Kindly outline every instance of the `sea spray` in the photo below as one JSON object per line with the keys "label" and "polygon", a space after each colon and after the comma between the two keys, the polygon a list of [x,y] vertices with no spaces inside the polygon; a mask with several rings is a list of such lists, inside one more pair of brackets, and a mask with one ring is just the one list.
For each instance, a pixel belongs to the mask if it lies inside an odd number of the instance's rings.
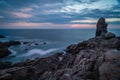
{"label": "sea spray", "polygon": [[12,53],[8,56],[14,56],[18,53],[16,51],[10,48],[9,47],[9,51]]}
{"label": "sea spray", "polygon": [[52,52],[58,51],[59,49],[54,48],[52,49],[45,50],[39,49],[34,49],[30,50],[26,53],[20,56],[21,57],[25,57],[37,55],[41,56],[46,55]]}

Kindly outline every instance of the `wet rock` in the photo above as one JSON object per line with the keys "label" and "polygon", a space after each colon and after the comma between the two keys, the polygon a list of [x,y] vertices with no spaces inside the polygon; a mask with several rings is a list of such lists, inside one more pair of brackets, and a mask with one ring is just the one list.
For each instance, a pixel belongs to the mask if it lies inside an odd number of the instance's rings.
{"label": "wet rock", "polygon": [[7,48],[11,46],[19,45],[22,44],[18,41],[10,41],[8,42],[3,42],[0,44],[0,48]]}
{"label": "wet rock", "polygon": [[0,48],[0,58],[3,58],[7,56],[11,53],[7,48]]}
{"label": "wet rock", "polygon": [[9,41],[9,45],[13,46],[15,45],[19,45],[22,44],[18,41]]}
{"label": "wet rock", "polygon": [[42,43],[45,45],[48,43],[44,42]]}
{"label": "wet rock", "polygon": [[11,41],[7,42],[1,42],[0,45],[0,58],[3,58],[7,56],[11,53],[8,48],[11,46],[20,45],[20,42],[18,41]]}
{"label": "wet rock", "polygon": [[29,44],[29,42],[23,42],[23,44]]}

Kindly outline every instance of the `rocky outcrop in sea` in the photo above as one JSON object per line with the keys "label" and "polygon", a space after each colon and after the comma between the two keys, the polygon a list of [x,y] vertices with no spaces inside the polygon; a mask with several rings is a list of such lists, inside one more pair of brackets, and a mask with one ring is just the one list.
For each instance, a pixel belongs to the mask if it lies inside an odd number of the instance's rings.
{"label": "rocky outcrop in sea", "polygon": [[11,53],[8,48],[11,46],[19,45],[22,44],[18,41],[10,41],[8,42],[0,42],[0,58],[3,58],[7,56]]}
{"label": "rocky outcrop in sea", "polygon": [[[101,30],[99,31],[98,27],[96,33],[97,34],[95,37],[91,38],[88,40],[81,42],[77,44],[73,44],[69,45],[66,49],[66,53],[57,53],[51,56],[44,58],[37,58],[33,60],[26,60],[26,61],[13,64],[9,62],[0,62],[0,80],[120,80],[120,37],[115,35],[114,33],[107,31],[107,28],[104,29],[103,25],[106,27],[106,23],[104,18],[100,19],[97,24],[97,26],[99,26]],[[100,21],[100,26],[99,24]]]}

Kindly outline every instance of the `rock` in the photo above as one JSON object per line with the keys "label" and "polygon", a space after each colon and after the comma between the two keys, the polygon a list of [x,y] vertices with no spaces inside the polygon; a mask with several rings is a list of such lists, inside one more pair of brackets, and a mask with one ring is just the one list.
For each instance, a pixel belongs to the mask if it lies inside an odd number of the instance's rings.
{"label": "rock", "polygon": [[120,38],[117,43],[117,50],[120,51]]}
{"label": "rock", "polygon": [[64,56],[61,61],[60,61],[58,65],[58,69],[71,68],[73,66],[76,55],[68,54],[64,55]]}
{"label": "rock", "polygon": [[108,32],[103,36],[107,39],[110,39],[115,37],[115,34],[110,32]]}
{"label": "rock", "polygon": [[11,53],[8,48],[11,46],[20,45],[20,42],[18,41],[11,41],[7,42],[1,42],[0,45],[0,58],[6,57],[7,56]]}
{"label": "rock", "polygon": [[7,48],[11,46],[19,45],[22,44],[18,41],[10,41],[8,42],[3,42],[0,44],[0,48]]}
{"label": "rock", "polygon": [[0,34],[0,38],[5,38],[5,36],[1,35]]}
{"label": "rock", "polygon": [[44,42],[42,43],[45,45],[48,43]]}
{"label": "rock", "polygon": [[[91,38],[88,40],[81,42],[77,44],[73,44],[69,46],[66,48],[66,52],[65,54],[59,53],[46,57],[42,58],[39,58],[39,57],[33,60],[28,60],[21,62],[13,64],[9,63],[0,63],[3,66],[0,66],[1,70],[0,71],[0,79],[15,80],[120,80],[120,50],[119,52],[120,46],[120,37],[116,37],[114,34],[109,32],[107,34],[107,25],[104,18],[100,18],[97,24],[97,26],[96,37]],[[19,45],[19,43],[12,41],[10,42],[0,42],[0,49],[4,51],[1,51],[5,53],[5,52],[10,46],[15,45]]]}
{"label": "rock", "polygon": [[9,41],[9,44],[13,46],[14,45],[18,45],[22,44],[18,41]]}
{"label": "rock", "polygon": [[23,42],[23,44],[29,44],[31,42]]}
{"label": "rock", "polygon": [[0,58],[2,58],[8,56],[11,52],[6,48],[0,48]]}
{"label": "rock", "polygon": [[0,62],[0,70],[3,69],[9,68],[12,67],[12,63],[10,62]]}
{"label": "rock", "polygon": [[100,18],[97,23],[96,36],[100,36],[105,34],[107,31],[107,23],[106,23],[104,18]]}
{"label": "rock", "polygon": [[1,77],[0,75],[0,80],[12,80],[12,75],[8,73],[7,73],[3,75]]}
{"label": "rock", "polygon": [[106,52],[105,55],[105,61],[120,60],[120,51],[114,50],[110,50]]}
{"label": "rock", "polygon": [[109,62],[104,62],[101,67],[99,67],[100,76],[100,80],[119,80],[120,78],[120,61],[107,61]]}

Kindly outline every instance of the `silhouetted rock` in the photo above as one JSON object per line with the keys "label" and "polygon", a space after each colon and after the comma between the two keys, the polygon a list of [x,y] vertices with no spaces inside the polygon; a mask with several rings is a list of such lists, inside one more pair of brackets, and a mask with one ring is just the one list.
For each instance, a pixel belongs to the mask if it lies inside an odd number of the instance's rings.
{"label": "silhouetted rock", "polygon": [[100,36],[105,34],[107,31],[107,23],[106,23],[104,18],[100,18],[97,23],[96,36]]}

